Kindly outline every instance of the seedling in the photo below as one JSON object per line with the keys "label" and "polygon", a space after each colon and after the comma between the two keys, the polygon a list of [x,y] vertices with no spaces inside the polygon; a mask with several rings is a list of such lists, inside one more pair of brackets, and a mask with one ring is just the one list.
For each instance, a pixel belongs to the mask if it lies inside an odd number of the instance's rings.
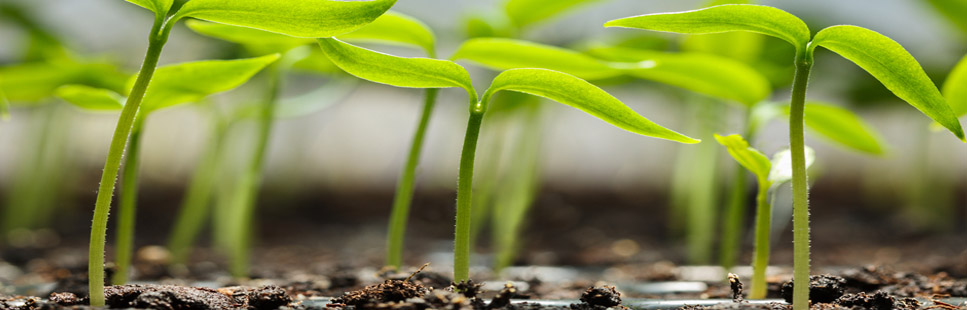
{"label": "seedling", "polygon": [[[414,134],[410,149],[398,183],[390,220],[387,239],[387,266],[399,267],[402,259],[403,239],[415,181],[416,172],[425,134],[436,99],[436,89],[427,89],[422,115]],[[338,36],[342,39],[353,42],[386,44],[420,48],[431,58],[435,55],[435,38],[429,27],[414,18],[395,12],[387,12],[369,24],[355,31]],[[189,21],[189,27],[202,34],[241,44],[249,53],[284,52],[302,46],[315,43],[313,39],[287,37],[282,35],[246,28],[194,21]],[[329,70],[332,65],[324,55],[310,53],[292,66],[328,74],[336,73]],[[174,232],[179,236],[177,242],[173,238],[172,247],[184,254],[200,223],[196,224],[179,224],[180,228]],[[239,249],[233,256],[243,255],[248,246],[230,246]],[[246,227],[247,221],[230,224],[236,227]],[[184,207],[183,211],[200,209],[193,205]],[[239,266],[235,273],[239,276],[246,267]],[[237,236],[239,233],[222,233],[228,236]],[[182,218],[188,221],[188,216]],[[240,207],[236,205],[233,210]]]}
{"label": "seedling", "polygon": [[913,57],[898,43],[878,33],[861,27],[844,25],[825,28],[813,36],[804,22],[795,16],[777,8],[755,5],[721,5],[703,9],[683,12],[651,14],[614,20],[606,23],[605,27],[621,27],[670,32],[694,34],[740,31],[755,32],[777,37],[790,43],[797,49],[794,61],[796,68],[792,90],[792,98],[790,108],[790,145],[792,164],[792,173],[794,237],[794,282],[793,304],[796,310],[808,309],[809,281],[809,245],[808,196],[805,167],[804,122],[805,95],[816,46],[822,46],[852,61],[875,77],[896,95],[948,129],[963,141],[964,133],[955,115],[939,91]]}
{"label": "seedling", "polygon": [[479,101],[468,74],[464,68],[454,62],[424,58],[404,58],[376,52],[347,44],[336,39],[318,39],[320,46],[335,64],[347,72],[361,78],[398,87],[423,88],[438,88],[461,87],[468,93],[470,114],[459,167],[454,255],[454,281],[469,279],[470,231],[473,167],[477,142],[483,117],[487,110],[490,98],[496,93],[502,90],[521,92],[548,98],[579,109],[620,128],[635,133],[685,143],[695,143],[699,141],[660,126],[644,118],[604,91],[579,78],[560,72],[543,69],[513,69],[504,71],[496,77]]}
{"label": "seedling", "polygon": [[322,0],[310,3],[285,1],[229,0],[196,0],[178,3],[182,6],[173,6],[173,0],[127,0],[153,12],[155,16],[153,25],[149,34],[148,47],[141,69],[122,109],[112,140],[101,178],[96,201],[90,242],[89,267],[90,304],[95,307],[104,305],[104,250],[108,215],[115,184],[124,150],[138,111],[172,27],[182,18],[191,17],[222,23],[255,28],[300,37],[327,37],[352,31],[370,22],[392,6],[396,0],[378,0],[362,2],[349,2]]}
{"label": "seedling", "polygon": [[[737,102],[747,108],[766,98],[770,92],[768,81],[754,70],[739,62],[721,57],[696,53],[668,53],[610,46],[595,46],[588,49],[588,53],[601,59],[567,49],[519,40],[499,38],[475,38],[463,43],[451,59],[458,60],[465,59],[494,70],[504,70],[516,68],[544,68],[563,72],[588,80],[610,79],[625,75],[675,86],[717,98]],[[495,215],[503,218],[495,218],[495,237],[500,248],[498,267],[512,258],[513,244],[505,245],[498,240],[512,240],[517,237],[505,236],[516,233],[518,226],[503,223],[520,223],[523,211],[501,205],[506,204],[527,206],[534,193],[523,193],[523,189],[502,189],[502,199],[496,206]],[[693,226],[698,231],[689,236],[707,236],[703,242],[689,242],[695,253],[706,252],[711,244],[713,234],[709,224]],[[695,211],[690,214],[712,217],[708,213]],[[713,148],[710,160],[701,163],[717,161]],[[518,178],[534,178],[517,171]],[[533,167],[520,167],[524,171],[535,172]],[[514,157],[517,163],[521,158],[519,154]],[[514,196],[525,202],[515,201]],[[692,165],[697,161],[686,161]]]}
{"label": "seedling", "polygon": [[[135,215],[138,193],[138,187],[141,137],[145,121],[153,112],[185,103],[201,101],[204,97],[236,88],[244,83],[261,70],[278,59],[280,55],[275,54],[258,58],[226,61],[202,61],[185,63],[161,67],[156,71],[153,81],[146,92],[139,112],[133,126],[124,165],[118,213],[115,258],[117,269],[111,281],[115,286],[127,283],[129,269],[133,252]],[[82,108],[90,110],[122,110],[123,97],[109,90],[92,88],[78,85],[68,85],[57,89],[58,96]],[[129,84],[134,82],[137,77],[132,77]]]}
{"label": "seedling", "polygon": [[[791,179],[791,159],[789,150],[784,150],[775,154],[772,161],[759,151],[753,148],[739,135],[731,135],[724,137],[716,134],[715,139],[728,149],[729,154],[743,167],[755,175],[758,185],[756,200],[755,251],[753,261],[753,274],[749,299],[762,299],[766,297],[767,288],[765,272],[769,262],[771,222],[772,212],[769,196],[769,192]],[[814,152],[807,146],[806,151],[806,167],[810,166],[814,160]]]}

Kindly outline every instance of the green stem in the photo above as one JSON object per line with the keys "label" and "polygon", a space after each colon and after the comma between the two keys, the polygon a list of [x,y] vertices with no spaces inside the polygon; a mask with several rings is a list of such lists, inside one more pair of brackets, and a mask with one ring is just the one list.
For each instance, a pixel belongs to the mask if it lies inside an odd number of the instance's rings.
{"label": "green stem", "polygon": [[413,137],[412,142],[404,168],[399,179],[393,202],[387,238],[386,265],[397,268],[401,267],[404,238],[410,208],[412,201],[416,171],[420,156],[425,135],[438,93],[438,89],[430,88],[425,91],[425,100],[421,117]]}
{"label": "green stem", "polygon": [[261,178],[274,116],[275,105],[281,88],[281,67],[277,64],[271,64],[268,69],[268,75],[269,87],[267,95],[260,112],[258,123],[258,135],[252,160],[240,180],[240,185],[233,208],[238,212],[237,221],[233,223],[234,233],[233,237],[235,242],[231,250],[231,273],[236,277],[247,277],[249,266],[249,250],[252,235],[250,227],[254,215],[255,203]]}
{"label": "green stem", "polygon": [[130,132],[145,92],[156,68],[161,53],[170,33],[170,25],[161,30],[164,25],[163,20],[157,18],[150,34],[149,43],[145,58],[137,78],[118,120],[100,181],[95,206],[90,239],[89,260],[89,289],[91,306],[98,307],[104,306],[105,302],[104,291],[104,253],[108,216],[120,165]]}
{"label": "green stem", "polygon": [[213,114],[214,123],[211,140],[193,176],[174,227],[168,241],[168,248],[172,256],[171,264],[184,264],[188,259],[193,244],[209,213],[212,193],[218,172],[218,163],[222,156],[223,142],[227,127],[217,114]]}
{"label": "green stem", "polygon": [[[748,191],[747,172],[741,165],[735,164],[734,178],[729,196],[725,219],[723,226],[722,239],[720,255],[720,262],[723,268],[730,270],[736,263],[741,246],[742,232],[745,226],[744,221],[746,210]],[[744,136],[752,145],[754,138],[753,128],[749,122],[751,118],[752,108],[747,108],[746,111]]]}
{"label": "green stem", "polygon": [[810,271],[808,189],[806,169],[804,134],[804,107],[808,80],[813,60],[811,52],[805,49],[798,53],[795,63],[796,69],[793,83],[789,122],[790,126],[790,146],[792,165],[793,229],[794,239],[794,280],[793,300],[794,310],[809,310],[809,281]]}
{"label": "green stem", "polygon": [[456,222],[454,243],[454,281],[458,282],[469,279],[470,241],[470,234],[473,172],[476,147],[482,121],[485,112],[481,109],[471,109],[459,166],[456,211]]}
{"label": "green stem", "polygon": [[767,291],[766,274],[766,269],[769,263],[770,249],[771,215],[772,215],[771,206],[768,199],[768,192],[771,185],[769,181],[763,177],[758,180],[759,185],[758,192],[756,196],[756,206],[755,245],[753,263],[753,274],[749,299],[762,299],[766,298]]}
{"label": "green stem", "polygon": [[132,259],[136,213],[136,209],[138,193],[140,152],[140,143],[144,119],[143,114],[135,120],[129,141],[122,173],[120,198],[118,209],[115,255],[115,262],[117,269],[111,280],[111,285],[121,285],[126,284]]}

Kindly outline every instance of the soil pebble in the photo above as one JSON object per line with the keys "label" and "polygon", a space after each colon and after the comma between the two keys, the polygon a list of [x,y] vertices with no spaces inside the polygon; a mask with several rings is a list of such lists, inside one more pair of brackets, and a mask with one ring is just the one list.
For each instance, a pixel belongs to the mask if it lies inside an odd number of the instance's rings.
{"label": "soil pebble", "polygon": [[601,287],[592,287],[587,289],[582,295],[580,299],[583,302],[579,304],[571,304],[570,307],[573,310],[601,310],[620,306],[621,302],[620,294],[614,286],[603,286]]}
{"label": "soil pebble", "polygon": [[369,305],[399,302],[403,302],[411,298],[417,298],[422,297],[431,291],[420,284],[402,280],[385,280],[385,282],[380,284],[368,286],[360,290],[348,292],[343,295],[332,300],[331,304],[336,305],[347,305],[365,308]]}
{"label": "soil pebble", "polygon": [[[817,275],[810,276],[809,291],[809,298],[812,303],[830,303],[841,297],[845,292],[846,280],[840,277],[831,275]],[[792,280],[783,284],[781,291],[782,296],[785,301],[791,303],[793,298],[793,291],[794,285]]]}
{"label": "soil pebble", "polygon": [[850,308],[858,307],[875,310],[888,310],[895,309],[899,310],[906,309],[917,309],[921,306],[916,300],[909,298],[898,299],[884,292],[880,291],[870,295],[865,293],[849,294],[843,296],[836,300],[836,304]]}

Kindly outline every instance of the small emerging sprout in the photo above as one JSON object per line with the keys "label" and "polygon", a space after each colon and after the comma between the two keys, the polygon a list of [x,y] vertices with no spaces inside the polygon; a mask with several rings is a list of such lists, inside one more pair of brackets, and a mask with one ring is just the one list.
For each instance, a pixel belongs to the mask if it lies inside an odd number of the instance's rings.
{"label": "small emerging sprout", "polygon": [[[767,290],[766,277],[765,271],[769,263],[770,249],[770,240],[772,209],[769,200],[769,193],[792,178],[790,150],[784,150],[775,154],[771,160],[759,151],[749,146],[748,142],[739,135],[735,134],[724,137],[716,134],[714,139],[727,148],[729,154],[743,167],[756,176],[758,187],[756,199],[755,252],[753,258],[753,273],[749,299],[765,299]],[[814,160],[814,151],[806,146],[807,169]]]}

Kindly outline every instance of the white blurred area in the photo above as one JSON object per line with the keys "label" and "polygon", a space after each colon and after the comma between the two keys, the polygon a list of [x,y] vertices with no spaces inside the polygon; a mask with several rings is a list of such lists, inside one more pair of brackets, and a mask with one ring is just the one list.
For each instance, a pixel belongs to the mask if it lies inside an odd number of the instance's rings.
{"label": "white blurred area", "polygon": [[[267,167],[267,183],[288,182],[308,191],[319,188],[393,188],[422,106],[422,91],[362,83],[344,101],[311,116],[278,121],[273,130]],[[666,188],[679,144],[626,133],[574,109],[547,102],[555,107],[546,110],[543,171],[546,184],[562,189],[610,189],[629,192],[641,187]],[[964,54],[964,41],[919,0],[802,0],[762,1],[789,11],[807,20],[814,31],[829,25],[847,23],[872,28],[897,40],[927,67],[950,66]],[[150,16],[145,10],[120,0],[22,0],[77,51],[119,60],[132,72],[137,69],[146,45],[145,34],[150,27]],[[891,151],[887,157],[875,158],[846,151],[813,137],[806,140],[817,151],[821,178],[874,183],[866,186],[901,186],[913,166],[913,150],[918,147],[927,118],[898,99],[878,108],[863,110],[860,115],[883,133]],[[190,105],[157,113],[149,119],[143,142],[142,183],[179,186],[188,180],[210,131],[207,118]],[[455,188],[456,170],[466,122],[466,97],[460,89],[442,90],[429,130],[422,160],[420,190]],[[622,31],[600,27],[604,21],[629,15],[696,8],[702,1],[604,0],[527,32],[525,38],[545,43],[560,44],[603,38]],[[462,39],[463,18],[470,13],[498,10],[499,0],[400,0],[394,9],[426,21],[437,33],[441,55],[448,55]],[[77,110],[71,115],[69,157],[85,171],[100,171],[116,120],[116,114],[93,114]],[[668,128],[685,131],[684,112],[676,98],[637,82],[631,86],[605,88],[644,116]],[[0,186],[7,186],[22,146],[29,145],[31,123],[41,117],[29,109],[15,108],[11,120],[0,123]],[[931,134],[930,166],[933,176],[963,182],[967,171],[967,146],[945,131]],[[837,94],[843,80],[866,73],[824,50],[813,74],[809,98],[846,104]],[[210,48],[215,43],[180,26],[175,29],[161,59],[161,64],[211,58]],[[759,146],[769,154],[783,147],[788,139],[785,121],[774,121],[761,134]],[[252,124],[243,124],[233,130],[231,154],[245,154],[254,138]],[[215,98],[216,103],[227,105],[259,97],[259,85],[251,84]],[[0,62],[8,60],[16,49],[19,35],[0,22]],[[478,91],[486,88],[490,74],[464,63],[474,74]],[[288,91],[294,95],[314,86],[295,82]],[[788,100],[788,91],[778,90],[772,99],[780,101]],[[92,193],[98,184],[93,182],[79,185]]]}

